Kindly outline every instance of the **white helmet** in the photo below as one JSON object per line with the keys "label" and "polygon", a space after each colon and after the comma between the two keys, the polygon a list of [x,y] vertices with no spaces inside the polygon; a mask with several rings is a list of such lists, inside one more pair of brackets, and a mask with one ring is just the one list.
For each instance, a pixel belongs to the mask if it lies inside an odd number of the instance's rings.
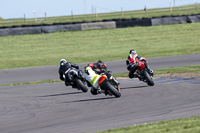
{"label": "white helmet", "polygon": [[130,54],[136,54],[136,51],[133,49],[131,49],[129,53]]}
{"label": "white helmet", "polygon": [[68,62],[64,59],[61,59],[60,61],[60,65],[63,65]]}

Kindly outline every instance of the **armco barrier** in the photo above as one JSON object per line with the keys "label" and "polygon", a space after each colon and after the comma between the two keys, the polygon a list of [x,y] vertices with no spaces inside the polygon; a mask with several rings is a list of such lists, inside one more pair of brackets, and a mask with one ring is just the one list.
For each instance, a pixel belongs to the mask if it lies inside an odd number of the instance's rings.
{"label": "armco barrier", "polygon": [[189,22],[186,16],[182,16],[180,17],[170,17],[158,18],[154,18],[151,20],[152,22],[153,27],[155,25],[164,25],[175,24],[179,24],[188,23]]}
{"label": "armco barrier", "polygon": [[189,23],[193,23],[200,22],[200,15],[194,15],[190,16],[182,16],[170,17],[154,18],[151,19],[152,23],[152,26],[157,25],[163,25],[176,24]]}
{"label": "armco barrier", "polygon": [[85,30],[98,29],[109,29],[116,28],[116,22],[112,21],[108,22],[99,22],[89,23],[85,23],[81,24],[81,30]]}
{"label": "armco barrier", "polygon": [[191,15],[193,16],[188,16],[191,21],[191,23],[193,23],[200,22],[200,15]]}
{"label": "armco barrier", "polygon": [[50,25],[49,24],[43,25],[39,25],[27,26],[29,25],[23,26],[4,27],[0,27],[0,36],[18,35],[31,34],[54,33],[52,32],[59,31],[65,31],[84,30],[98,29],[117,28],[131,27],[138,26],[145,26],[164,25],[172,24],[191,23],[200,22],[200,16],[199,14],[197,15],[182,16],[166,17],[153,18],[129,19],[120,19],[104,20],[101,22],[91,22],[73,23],[57,23]]}
{"label": "armco barrier", "polygon": [[81,30],[81,24],[70,24],[68,25],[58,25],[44,26],[41,27],[41,32],[44,33],[52,33],[56,31],[70,31]]}
{"label": "armco barrier", "polygon": [[16,28],[10,28],[0,29],[0,36],[6,36],[13,35],[17,35],[32,34],[41,34],[41,28],[39,27],[18,27]]}
{"label": "armco barrier", "polygon": [[141,19],[127,19],[117,20],[116,23],[117,28],[131,27],[140,26],[151,26],[152,24],[151,23],[151,19],[149,18],[145,18]]}

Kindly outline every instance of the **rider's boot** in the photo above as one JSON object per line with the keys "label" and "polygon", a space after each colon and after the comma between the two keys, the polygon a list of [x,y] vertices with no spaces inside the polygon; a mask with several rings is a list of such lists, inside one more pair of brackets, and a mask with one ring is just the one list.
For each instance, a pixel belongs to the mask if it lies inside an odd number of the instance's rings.
{"label": "rider's boot", "polygon": [[152,77],[153,75],[153,70],[151,70],[148,64],[146,64],[146,68],[148,72],[149,72]]}
{"label": "rider's boot", "polygon": [[133,74],[129,74],[129,78],[134,78],[134,75]]}
{"label": "rider's boot", "polygon": [[137,74],[130,74],[129,72],[129,78],[137,78],[138,77]]}
{"label": "rider's boot", "polygon": [[98,90],[92,87],[91,88],[91,92],[90,90],[91,94],[96,95],[98,94]]}
{"label": "rider's boot", "polygon": [[68,81],[65,81],[65,85],[68,86],[72,84]]}
{"label": "rider's boot", "polygon": [[148,67],[147,69],[151,76],[153,76],[153,70],[152,70]]}

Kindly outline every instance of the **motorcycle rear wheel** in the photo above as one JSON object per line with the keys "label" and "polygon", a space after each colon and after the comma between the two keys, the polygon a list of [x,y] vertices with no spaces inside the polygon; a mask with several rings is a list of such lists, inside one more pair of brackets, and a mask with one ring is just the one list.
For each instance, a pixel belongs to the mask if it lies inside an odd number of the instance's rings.
{"label": "motorcycle rear wheel", "polygon": [[154,86],[154,82],[152,78],[148,73],[147,71],[142,72],[144,73],[144,76],[148,85],[150,86]]}
{"label": "motorcycle rear wheel", "polygon": [[83,83],[80,79],[75,79],[75,82],[77,85],[82,91],[83,92],[87,92],[88,90],[88,89]]}

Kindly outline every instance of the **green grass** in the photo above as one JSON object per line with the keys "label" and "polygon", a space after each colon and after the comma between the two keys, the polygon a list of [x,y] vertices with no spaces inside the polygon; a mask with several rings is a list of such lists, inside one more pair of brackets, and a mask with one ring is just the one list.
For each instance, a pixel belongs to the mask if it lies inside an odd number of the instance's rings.
{"label": "green grass", "polygon": [[200,65],[192,65],[190,66],[175,67],[172,67],[163,69],[155,70],[155,74],[158,74],[156,75],[161,74],[167,74],[182,73],[192,73],[199,74],[200,72]]}
{"label": "green grass", "polygon": [[44,80],[40,81],[26,82],[12,83],[4,84],[0,84],[0,86],[11,86],[24,85],[38,84],[47,83],[63,82],[61,80],[57,79],[55,80]]}
{"label": "green grass", "polygon": [[167,25],[163,26],[143,27],[113,29],[97,30],[81,31],[59,32],[48,34],[26,35],[16,36],[12,36],[0,37],[0,69],[13,68],[34,66],[53,65],[58,65],[60,59],[65,58],[69,61],[75,63],[96,61],[100,59],[105,61],[122,59],[126,59],[128,54],[129,50],[134,48],[138,54],[144,57],[148,57],[167,56],[176,55],[191,54],[200,53],[200,23],[193,23],[191,24],[187,24]]}
{"label": "green grass", "polygon": [[[199,14],[200,12],[200,6],[199,4],[197,5],[192,5],[177,7],[173,8],[173,10],[171,13],[169,8],[155,9],[149,9],[147,10],[147,14],[145,14],[144,10],[128,11],[123,12],[123,17],[121,12],[104,13],[98,14],[98,18],[97,19],[95,14],[83,15],[74,15],[73,19],[72,20],[72,16],[68,16],[52,17],[48,17],[48,19],[46,21],[45,18],[38,18],[38,21],[35,22],[33,18],[31,21],[28,21],[24,22],[24,19],[13,19],[3,20],[6,21],[16,21],[18,22],[0,23],[0,26],[5,26],[22,25],[26,25],[43,24],[62,23],[69,22],[73,22],[92,21],[108,19],[113,19],[126,18],[124,19],[131,18],[147,18],[165,16],[171,16],[184,15]],[[186,8],[190,7],[190,9],[184,9],[180,10],[180,8]]]}
{"label": "green grass", "polygon": [[[200,72],[200,65],[193,65],[189,66],[175,67],[171,67],[163,69],[158,69],[154,70],[154,75],[164,74],[168,74],[172,75],[178,73],[189,73],[194,74],[192,73],[197,74],[199,74]],[[125,73],[113,74],[114,77],[128,77],[128,72]]]}
{"label": "green grass", "polygon": [[111,130],[107,130],[102,132],[96,132],[99,133],[199,133],[200,131],[200,116],[195,116],[193,117],[180,119],[167,121],[163,121],[155,123],[149,124],[145,124],[134,126],[122,128],[115,129]]}

